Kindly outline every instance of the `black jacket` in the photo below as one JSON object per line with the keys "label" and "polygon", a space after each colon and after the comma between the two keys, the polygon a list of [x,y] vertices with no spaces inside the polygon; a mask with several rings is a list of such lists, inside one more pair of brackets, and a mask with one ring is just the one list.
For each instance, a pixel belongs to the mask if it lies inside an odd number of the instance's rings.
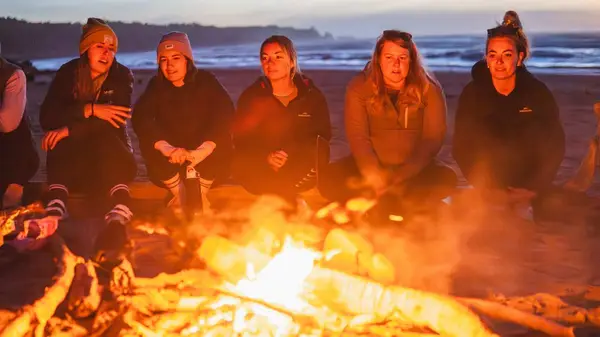
{"label": "black jacket", "polygon": [[517,69],[516,88],[507,96],[501,95],[495,90],[490,73],[484,62],[479,62],[472,69],[473,80],[464,88],[459,100],[456,116],[453,144],[453,155],[462,171],[471,184],[478,185],[478,178],[483,178],[496,187],[520,187],[538,191],[550,186],[563,159],[565,148],[565,136],[559,115],[559,109],[552,94],[546,85],[532,75],[524,66]]}
{"label": "black jacket", "polygon": [[316,147],[316,140],[319,135],[327,140],[331,139],[331,127],[329,111],[325,97],[309,78],[298,74],[294,79],[299,94],[285,107],[272,93],[272,88],[269,81],[264,76],[258,79],[242,93],[238,101],[233,130],[233,134],[236,153],[249,157],[254,157],[259,160],[266,160],[266,156],[273,151],[284,150],[290,155],[300,152],[313,152]]}
{"label": "black jacket", "polygon": [[228,93],[212,73],[202,70],[188,70],[183,87],[175,87],[160,74],[152,78],[144,92],[135,104],[132,120],[133,127],[140,141],[140,146],[151,150],[157,141],[164,140],[174,146],[189,149],[195,149],[205,141],[213,141],[216,145],[215,151],[231,151],[232,145],[230,130],[231,121],[234,111],[233,103]]}
{"label": "black jacket", "polygon": [[[77,139],[93,136],[97,136],[107,133],[114,133],[127,144],[131,145],[125,127],[115,128],[110,123],[93,116],[85,119],[84,112],[84,106],[90,102],[77,99],[75,93],[78,58],[63,64],[56,74],[41,106],[40,115],[40,123],[43,131],[55,130],[66,126],[69,130],[69,137]],[[114,60],[108,75],[103,84],[95,104],[109,104],[127,107],[131,107],[131,97],[133,89],[133,74],[128,68]]]}

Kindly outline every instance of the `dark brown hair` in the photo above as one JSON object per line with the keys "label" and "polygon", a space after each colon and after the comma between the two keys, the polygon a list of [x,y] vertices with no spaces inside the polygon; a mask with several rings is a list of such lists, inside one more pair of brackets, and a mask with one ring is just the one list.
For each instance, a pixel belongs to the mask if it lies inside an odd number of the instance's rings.
{"label": "dark brown hair", "polygon": [[259,58],[263,57],[262,56],[263,50],[265,46],[269,44],[274,43],[278,44],[281,48],[288,56],[292,63],[291,76],[292,80],[296,74],[301,74],[300,69],[298,65],[298,61],[297,52],[293,43],[288,37],[281,35],[273,35],[263,41],[260,47]]}

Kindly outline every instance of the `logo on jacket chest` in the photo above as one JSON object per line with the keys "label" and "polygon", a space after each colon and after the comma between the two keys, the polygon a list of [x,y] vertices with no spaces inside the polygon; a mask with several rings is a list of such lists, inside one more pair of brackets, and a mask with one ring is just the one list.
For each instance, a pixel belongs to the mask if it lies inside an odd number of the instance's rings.
{"label": "logo on jacket chest", "polygon": [[526,105],[524,106],[523,107],[519,109],[519,113],[524,113],[526,114],[534,112],[532,111],[534,110],[530,107]]}
{"label": "logo on jacket chest", "polygon": [[105,104],[113,104],[113,100],[112,99],[114,92],[114,90],[113,89],[110,89],[106,90],[102,90],[99,96],[101,96],[98,98],[105,102]]}
{"label": "logo on jacket chest", "polygon": [[298,117],[305,118],[309,118],[313,116],[310,113],[306,112],[300,112],[302,113],[298,113],[297,116]]}

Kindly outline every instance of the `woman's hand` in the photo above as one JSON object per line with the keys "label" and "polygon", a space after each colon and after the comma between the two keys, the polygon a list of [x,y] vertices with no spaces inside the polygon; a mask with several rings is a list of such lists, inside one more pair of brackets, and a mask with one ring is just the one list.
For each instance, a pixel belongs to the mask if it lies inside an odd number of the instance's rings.
{"label": "woman's hand", "polygon": [[382,171],[374,171],[365,176],[365,182],[368,187],[372,188],[376,195],[376,197],[379,197],[384,194],[384,193],[388,187],[388,182],[386,177]]}
{"label": "woman's hand", "polygon": [[[106,121],[116,128],[120,128],[120,125],[125,125],[127,119],[131,118],[130,112],[132,108],[120,106],[107,104],[89,104],[85,106],[90,112],[89,116],[94,116],[98,118]],[[88,115],[86,112],[86,116]]]}
{"label": "woman's hand", "polygon": [[270,153],[267,157],[267,161],[270,166],[273,170],[277,172],[280,168],[284,166],[287,161],[288,157],[287,153],[281,150]]}
{"label": "woman's hand", "polygon": [[44,151],[48,151],[53,149],[57,144],[60,141],[65,138],[69,136],[69,131],[67,127],[62,127],[62,128],[55,130],[48,131],[44,136],[42,140],[42,148]]}
{"label": "woman's hand", "polygon": [[188,151],[182,148],[177,148],[170,154],[169,158],[169,162],[173,164],[176,164],[181,165],[186,162],[186,161],[189,156],[190,155]]}

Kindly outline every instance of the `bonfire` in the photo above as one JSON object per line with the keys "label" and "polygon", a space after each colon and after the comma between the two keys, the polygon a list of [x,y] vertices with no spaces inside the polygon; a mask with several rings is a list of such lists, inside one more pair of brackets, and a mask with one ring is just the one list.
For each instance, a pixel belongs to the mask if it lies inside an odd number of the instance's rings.
{"label": "bonfire", "polygon": [[[134,231],[150,236],[163,236],[175,240],[183,255],[187,256],[189,268],[174,274],[161,274],[153,278],[135,277],[136,250],[143,249],[144,244],[134,237],[131,258],[112,270],[109,281],[102,286],[93,263],[73,254],[56,233],[47,240],[58,259],[58,271],[55,281],[42,298],[16,312],[5,312],[0,320],[1,336],[97,336],[106,335],[129,336],[416,336],[497,336],[493,322],[506,321],[553,336],[575,336],[574,329],[566,325],[597,322],[595,312],[577,308],[577,315],[571,316],[547,312],[549,319],[532,313],[523,303],[560,301],[553,297],[477,299],[461,298],[401,286],[396,276],[402,272],[351,224],[356,217],[374,204],[368,200],[352,200],[347,205],[332,204],[313,214],[289,217],[279,210],[281,205],[270,199],[257,204],[244,217],[230,214],[207,217],[180,233],[153,223],[136,223]],[[17,216],[34,212],[31,208],[19,210],[10,217],[11,231],[18,227]],[[59,314],[56,309],[64,302],[68,308],[67,314]]]}

